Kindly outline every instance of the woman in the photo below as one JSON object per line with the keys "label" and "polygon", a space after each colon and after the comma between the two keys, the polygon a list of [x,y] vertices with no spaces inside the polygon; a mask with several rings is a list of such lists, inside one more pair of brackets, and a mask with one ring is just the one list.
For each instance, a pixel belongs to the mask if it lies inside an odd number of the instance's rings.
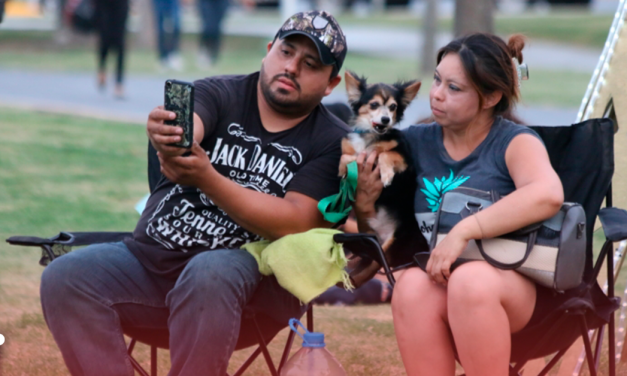
{"label": "woman", "polygon": [[95,10],[99,41],[97,54],[98,64],[98,85],[100,90],[104,90],[106,85],[106,61],[109,51],[116,50],[117,54],[116,74],[114,92],[114,96],[118,99],[124,99],[124,88],[123,84],[124,74],[125,48],[125,42],[126,26],[129,10],[129,0],[95,0]]}
{"label": "woman", "polygon": [[[482,261],[466,263],[451,272],[450,267],[471,240],[498,236],[550,217],[557,213],[563,201],[563,191],[560,180],[552,168],[544,145],[533,131],[503,118],[519,97],[515,58],[522,63],[523,36],[513,36],[507,44],[495,35],[473,34],[453,41],[439,51],[430,98],[434,123],[411,127],[404,132],[412,144],[414,162],[417,167],[419,188],[416,193],[415,210],[425,236],[429,239],[441,195],[446,191],[458,186],[497,191],[504,197],[488,208],[459,222],[432,252],[425,272],[417,268],[407,269],[397,281],[392,301],[395,330],[402,358],[408,375],[454,375],[456,352],[467,376],[508,375],[511,335],[543,315],[542,309],[550,304],[551,292],[514,271],[499,270]],[[360,170],[355,206],[362,232],[374,211],[373,204],[381,190],[378,167],[374,166],[376,155],[359,156]]]}

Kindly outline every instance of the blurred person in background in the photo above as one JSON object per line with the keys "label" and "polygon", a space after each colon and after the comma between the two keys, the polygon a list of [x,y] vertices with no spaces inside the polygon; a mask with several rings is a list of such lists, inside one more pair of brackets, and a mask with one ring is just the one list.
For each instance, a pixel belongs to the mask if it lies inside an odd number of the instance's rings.
{"label": "blurred person in background", "polygon": [[[197,0],[198,9],[202,23],[199,45],[199,49],[197,63],[200,68],[207,68],[215,64],[219,56],[222,37],[222,22],[229,5],[229,0]],[[238,0],[246,8],[252,8],[256,6],[256,0]]]}
{"label": "blurred person in background", "polygon": [[5,0],[0,0],[0,24],[2,21],[4,16],[5,4]]}
{"label": "blurred person in background", "polygon": [[179,49],[181,29],[181,10],[179,0],[154,0],[155,21],[155,25],[157,29],[157,42],[159,59],[162,70],[171,69],[177,71],[182,71],[184,63]]}
{"label": "blurred person in background", "polygon": [[97,55],[98,57],[98,85],[101,91],[105,89],[107,80],[106,67],[106,61],[109,50],[117,50],[116,78],[114,92],[114,96],[119,99],[124,98],[124,89],[123,85],[124,73],[124,61],[125,43],[126,23],[128,18],[129,6],[129,0],[95,0],[96,13],[96,27],[99,39]]}
{"label": "blurred person in background", "polygon": [[198,57],[197,61],[199,68],[206,68],[215,64],[218,58],[222,36],[222,22],[229,4],[229,0],[197,0],[198,9],[200,14],[202,25],[200,36]]}

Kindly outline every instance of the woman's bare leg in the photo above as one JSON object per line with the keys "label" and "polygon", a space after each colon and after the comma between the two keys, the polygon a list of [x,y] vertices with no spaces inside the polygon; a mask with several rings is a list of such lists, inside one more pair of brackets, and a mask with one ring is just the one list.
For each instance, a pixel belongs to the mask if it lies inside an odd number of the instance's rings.
{"label": "woman's bare leg", "polygon": [[496,269],[485,262],[471,262],[461,266],[451,274],[448,285],[448,318],[462,366],[468,376],[507,376],[508,372],[511,347],[511,334],[520,330],[529,322],[535,306],[536,292],[534,283],[515,272]]}
{"label": "woman's bare leg", "polygon": [[445,376],[454,375],[455,367],[454,347],[447,321],[447,306],[446,289],[442,286],[434,284],[423,271],[417,268],[412,268],[404,272],[400,277],[395,287],[392,299],[392,308],[397,341],[406,371],[409,376],[424,375],[432,375]]}

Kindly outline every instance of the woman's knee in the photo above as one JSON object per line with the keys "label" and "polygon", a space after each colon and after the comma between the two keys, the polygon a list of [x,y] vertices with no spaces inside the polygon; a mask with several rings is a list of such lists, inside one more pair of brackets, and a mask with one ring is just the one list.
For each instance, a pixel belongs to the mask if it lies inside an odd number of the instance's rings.
{"label": "woman's knee", "polygon": [[435,285],[423,271],[417,268],[405,270],[395,285],[392,300],[392,310],[395,317],[401,317],[407,314],[411,314],[423,309],[434,312],[442,311],[445,312],[446,302],[446,292],[441,286]]}
{"label": "woman's knee", "polygon": [[458,308],[475,307],[488,304],[498,303],[500,300],[500,280],[499,271],[490,265],[484,262],[469,262],[457,268],[451,275],[448,281],[448,304],[450,308]]}

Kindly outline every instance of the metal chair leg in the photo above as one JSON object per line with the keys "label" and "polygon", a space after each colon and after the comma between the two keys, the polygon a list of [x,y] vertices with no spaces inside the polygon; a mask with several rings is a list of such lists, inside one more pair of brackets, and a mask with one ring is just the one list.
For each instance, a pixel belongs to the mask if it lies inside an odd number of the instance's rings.
{"label": "metal chair leg", "polygon": [[151,346],[151,376],[157,376],[157,347],[155,346]]}
{"label": "metal chair leg", "polygon": [[254,361],[262,351],[261,346],[258,346],[256,349],[248,358],[233,375],[234,376],[241,376],[248,368]]}
{"label": "metal chair leg", "polygon": [[[127,349],[127,353],[129,357],[129,359],[133,367],[140,375],[141,376],[156,376],[156,369],[152,375],[149,375],[139,363],[132,357],[132,353],[137,342],[136,339],[132,338],[131,337],[131,341],[130,341]],[[156,361],[151,361],[151,367],[156,367]]]}
{"label": "metal chair leg", "polygon": [[264,339],[255,316],[253,315],[253,319],[259,342],[259,347],[260,347],[272,376],[278,376],[278,374],[271,357],[269,352],[267,348],[267,345]]}
{"label": "metal chair leg", "polygon": [[597,375],[595,367],[593,355],[590,340],[588,336],[588,329],[586,321],[585,316],[581,315],[580,318],[580,326],[586,354],[589,370],[591,376],[595,376]]}

